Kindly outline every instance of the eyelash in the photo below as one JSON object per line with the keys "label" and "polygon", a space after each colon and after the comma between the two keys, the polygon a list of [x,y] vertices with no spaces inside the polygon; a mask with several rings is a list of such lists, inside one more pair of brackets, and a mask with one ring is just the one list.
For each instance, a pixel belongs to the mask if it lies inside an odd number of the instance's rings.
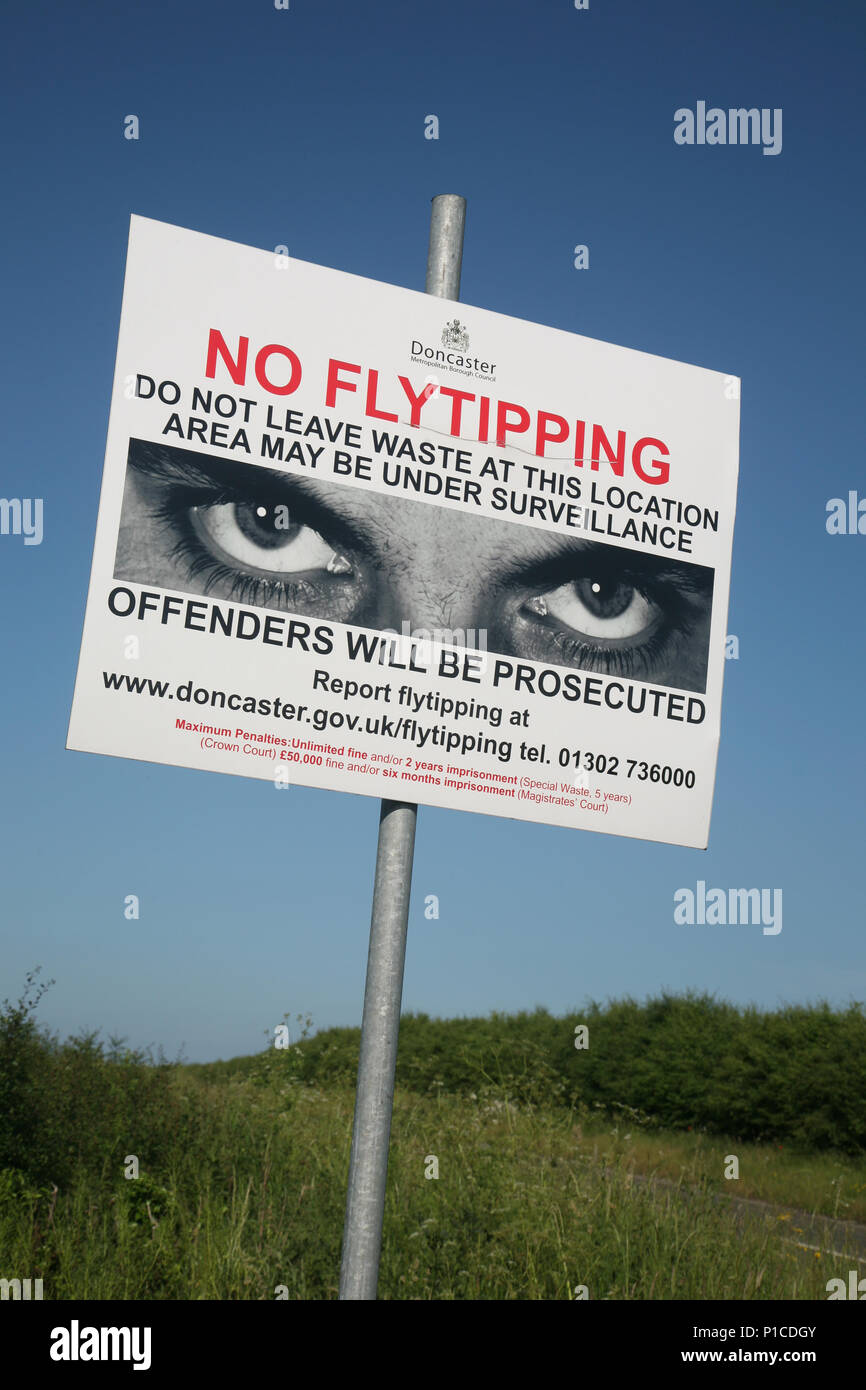
{"label": "eyelash", "polygon": [[565,634],[558,644],[568,664],[573,664],[583,669],[592,669],[603,663],[604,674],[622,675],[640,678],[641,674],[651,675],[654,661],[665,651],[673,633],[663,621],[662,627],[656,630],[648,640],[643,643],[621,648],[615,648],[594,644],[578,638],[574,639]]}

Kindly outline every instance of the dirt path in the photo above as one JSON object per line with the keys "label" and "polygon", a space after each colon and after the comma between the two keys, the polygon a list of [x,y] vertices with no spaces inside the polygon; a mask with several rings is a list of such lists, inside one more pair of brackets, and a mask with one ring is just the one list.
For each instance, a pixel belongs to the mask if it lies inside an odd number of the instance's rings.
{"label": "dirt path", "polygon": [[[741,1197],[720,1193],[713,1193],[713,1201],[728,1204],[740,1219],[762,1219],[778,1229],[782,1222],[790,1234],[783,1237],[787,1242],[805,1251],[818,1252],[851,1259],[860,1265],[866,1265],[866,1225],[857,1222],[834,1219],[824,1215],[816,1215],[791,1206],[775,1204],[758,1199]],[[670,1179],[633,1173],[635,1183],[648,1183],[660,1188],[672,1188],[680,1186]]]}
{"label": "dirt path", "polygon": [[757,1199],[715,1194],[718,1201],[730,1203],[744,1215],[762,1216],[777,1227],[783,1222],[790,1233],[783,1238],[788,1242],[804,1250],[848,1258],[866,1266],[866,1225],[809,1213],[797,1208],[774,1204]]}

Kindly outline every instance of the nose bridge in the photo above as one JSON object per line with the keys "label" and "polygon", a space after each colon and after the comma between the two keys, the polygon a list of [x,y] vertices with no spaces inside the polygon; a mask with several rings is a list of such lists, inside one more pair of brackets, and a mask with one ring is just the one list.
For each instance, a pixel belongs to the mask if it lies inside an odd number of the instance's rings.
{"label": "nose bridge", "polygon": [[381,607],[388,606],[389,620],[386,625],[401,630],[406,623],[412,631],[434,631],[463,632],[474,627],[477,604],[473,568],[467,562],[455,567],[453,556],[444,554],[441,539],[436,531],[418,538],[410,553],[403,556],[399,565],[392,567],[382,577],[387,596]]}

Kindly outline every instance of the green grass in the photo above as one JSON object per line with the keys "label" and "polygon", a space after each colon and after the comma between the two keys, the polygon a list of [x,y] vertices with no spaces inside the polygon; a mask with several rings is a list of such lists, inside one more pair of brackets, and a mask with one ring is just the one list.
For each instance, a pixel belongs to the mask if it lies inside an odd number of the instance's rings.
{"label": "green grass", "polygon": [[[806,1152],[781,1145],[761,1145],[699,1133],[680,1133],[639,1127],[627,1118],[610,1121],[593,1118],[583,1128],[586,1140],[598,1161],[609,1161],[612,1156],[622,1159],[634,1172],[703,1187],[722,1196],[755,1199],[840,1220],[866,1223],[866,1159],[856,1159],[844,1154]],[[739,1159],[739,1178],[724,1178],[727,1156],[734,1155]]]}
{"label": "green grass", "polygon": [[[808,1257],[784,1242],[785,1233],[762,1219],[740,1226],[704,1185],[680,1182],[661,1189],[634,1184],[629,1154],[600,1148],[563,1108],[543,1110],[449,1096],[425,1097],[401,1089],[396,1095],[379,1295],[389,1299],[568,1299],[581,1284],[597,1299],[825,1299],[827,1278],[846,1275],[850,1261]],[[294,1300],[336,1298],[353,1098],[352,1089],[293,1088],[288,1095],[247,1081],[209,1084],[181,1072],[171,1080],[174,1097],[196,1122],[155,1168],[140,1144],[141,1177],[124,1180],[120,1164],[106,1165],[98,1174],[81,1169],[59,1193],[19,1186],[0,1199],[0,1247],[8,1276],[44,1278],[46,1297],[57,1299],[273,1299],[280,1284]],[[439,1180],[424,1178],[428,1155],[439,1158]]]}
{"label": "green grass", "polygon": [[[660,1073],[665,1056],[672,1074],[684,1077],[687,1053],[716,1034],[728,1074],[736,1013],[690,999],[592,1015],[590,1053],[574,1052],[572,1023],[543,1013],[485,1020],[404,1019],[394,1113],[379,1293],[385,1299],[572,1299],[579,1285],[594,1299],[825,1299],[828,1278],[846,1277],[852,1261],[797,1250],[794,1220],[743,1212],[718,1198],[736,1193],[848,1219],[866,1219],[866,1169],[847,1077],[840,1102],[826,1087],[833,1068],[798,1083],[817,1145],[727,1137],[702,1126],[667,1128],[633,1104],[636,1076],[645,1075],[647,1091],[693,1113],[723,1097],[694,1062],[682,1097]],[[292,1299],[336,1298],[353,1108],[357,1030],[333,1030],[282,1050],[204,1067],[166,1063],[88,1034],[61,1043],[36,1028],[32,1017],[40,992],[31,976],[24,999],[0,1012],[0,1278],[42,1278],[48,1299],[273,1299],[279,1287]],[[808,1073],[817,1041],[835,1036],[831,1051],[859,1028],[856,1012],[832,1016],[820,1011],[783,1016],[784,1029],[801,1028],[763,1091],[763,1113],[797,1056]],[[742,1047],[775,1028],[752,1018],[743,1024]],[[739,1181],[723,1179],[724,1158],[733,1152],[740,1161]],[[833,1125],[844,1131],[846,1153],[826,1144]],[[793,1112],[787,1100],[769,1128],[784,1128]],[[138,1158],[139,1177],[125,1178],[131,1154]],[[432,1155],[438,1160],[439,1178],[424,1176]],[[612,1084],[619,1077],[627,1096],[617,1100]]]}

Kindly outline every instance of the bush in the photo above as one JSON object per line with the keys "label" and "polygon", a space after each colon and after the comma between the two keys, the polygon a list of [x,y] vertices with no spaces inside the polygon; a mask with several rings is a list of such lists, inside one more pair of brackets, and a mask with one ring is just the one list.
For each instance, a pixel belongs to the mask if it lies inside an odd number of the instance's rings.
{"label": "bush", "polygon": [[[753,1142],[785,1142],[804,1148],[859,1153],[866,1147],[866,1017],[862,1003],[835,1012],[826,1004],[788,1006],[773,1012],[737,1007],[708,995],[687,994],[589,1004],[580,1012],[558,1019],[544,1009],[510,1015],[444,1020],[413,1013],[401,1018],[396,1083],[416,1093],[507,1099],[529,1106],[600,1108],[611,1114],[626,1112],[665,1128],[701,1130]],[[257,1057],[186,1068],[86,1033],[62,1043],[37,1029],[32,1015],[47,985],[37,984],[38,969],[29,974],[21,1000],[0,1010],[0,1170],[14,1170],[33,1186],[67,1183],[78,1168],[109,1185],[117,1181],[127,1154],[136,1154],[152,1173],[165,1167],[180,1146],[206,1172],[217,1171],[205,1135],[220,1110],[219,1094],[249,1078],[267,1093],[277,1089],[285,1113],[304,1089],[355,1085],[361,1030],[336,1027],[307,1037],[311,1020],[298,1015],[302,1036],[284,1051],[271,1045]],[[589,1026],[589,1048],[577,1051],[573,1037],[578,1023]],[[208,1083],[193,1089],[177,1085],[179,1071]]]}
{"label": "bush", "polygon": [[62,1043],[37,1027],[33,1014],[49,983],[37,983],[38,969],[27,975],[24,993],[15,1006],[6,1001],[0,1013],[0,1170],[15,1170],[35,1185],[55,1183],[62,1188],[80,1167],[95,1175],[121,1169],[125,1155],[139,1151],[145,1134],[150,1162],[160,1162],[169,1152],[184,1121],[180,1100],[170,1082],[175,1065],[123,1047],[123,1039],[111,1039],[106,1046],[95,1033],[83,1033]]}
{"label": "bush", "polygon": [[[623,1107],[666,1128],[703,1130],[751,1141],[790,1142],[806,1148],[861,1152],[866,1145],[866,1014],[861,1003],[834,1012],[827,1003],[791,1006],[772,1012],[737,1007],[707,994],[654,996],[643,1003],[628,998],[603,1005],[593,1002],[580,1012],[558,1019],[543,1009],[511,1015],[443,1020],[412,1013],[401,1018],[396,1082],[421,1093],[502,1094],[520,1103],[582,1105],[613,1111]],[[291,1065],[294,1079],[320,1086],[355,1082],[361,1030],[337,1027],[297,1043]],[[576,1051],[573,1032],[579,1023],[589,1027],[589,1048]],[[289,1066],[272,1048],[268,1068],[277,1080]]]}

